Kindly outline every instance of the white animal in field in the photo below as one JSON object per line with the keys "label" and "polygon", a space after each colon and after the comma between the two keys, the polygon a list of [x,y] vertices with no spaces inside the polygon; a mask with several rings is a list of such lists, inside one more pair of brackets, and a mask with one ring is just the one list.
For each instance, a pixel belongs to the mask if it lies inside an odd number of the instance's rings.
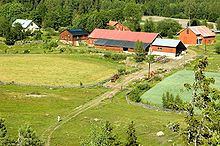
{"label": "white animal in field", "polygon": [[159,133],[158,131],[156,135],[159,137],[164,136],[164,133],[161,131],[159,131]]}
{"label": "white animal in field", "polygon": [[61,121],[61,117],[59,115],[57,118],[58,123],[59,122]]}

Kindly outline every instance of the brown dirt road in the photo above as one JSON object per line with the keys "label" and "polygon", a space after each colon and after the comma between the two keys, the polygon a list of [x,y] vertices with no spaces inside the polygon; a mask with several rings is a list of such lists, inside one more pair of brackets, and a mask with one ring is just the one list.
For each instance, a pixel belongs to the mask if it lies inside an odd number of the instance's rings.
{"label": "brown dirt road", "polygon": [[[44,137],[46,140],[46,144],[44,145],[48,146],[50,145],[52,134],[59,128],[63,125],[70,121],[72,119],[76,117],[83,112],[100,104],[103,100],[107,99],[111,99],[116,93],[120,92],[122,88],[126,87],[131,81],[144,78],[148,72],[148,66],[145,67],[139,71],[136,72],[125,76],[125,78],[119,82],[113,83],[108,83],[104,86],[107,86],[111,88],[111,91],[109,91],[99,96],[94,99],[83,105],[79,106],[70,112],[67,116],[63,117],[61,122],[57,122],[52,125],[46,130],[43,132],[42,137]],[[170,70],[176,68],[178,68],[187,62],[194,59],[196,57],[196,53],[194,51],[188,50],[188,53],[183,57],[177,60],[173,60],[167,63],[163,64],[161,64],[155,63],[151,65],[151,70],[154,71],[159,68],[164,68],[162,69]]]}

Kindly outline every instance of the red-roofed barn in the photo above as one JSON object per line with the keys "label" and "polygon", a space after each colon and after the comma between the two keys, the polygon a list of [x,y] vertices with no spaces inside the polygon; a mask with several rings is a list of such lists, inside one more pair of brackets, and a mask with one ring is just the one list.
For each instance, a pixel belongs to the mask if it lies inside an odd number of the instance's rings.
{"label": "red-roofed barn", "polygon": [[185,44],[195,44],[193,45],[200,44],[210,44],[214,43],[215,39],[215,33],[213,33],[210,29],[205,26],[192,26],[188,27],[183,30],[179,33],[179,39]]}
{"label": "red-roofed barn", "polygon": [[[91,47],[95,45],[96,47],[97,48],[102,48],[110,50],[119,51],[126,51],[133,52],[134,48],[135,47],[129,48],[128,48],[121,46],[108,46],[104,45],[100,46],[101,45],[97,46],[97,42],[96,45],[95,42],[101,39],[106,41],[107,39],[108,41],[115,40],[120,41],[120,44],[128,43],[131,44],[132,42],[134,43],[138,41],[140,41],[147,44],[151,44],[156,38],[161,38],[161,36],[157,33],[136,32],[126,31],[109,30],[105,29],[95,29],[88,37],[88,45]],[[133,45],[127,45],[130,46],[135,46]],[[110,44],[109,43],[105,43],[108,44]]]}

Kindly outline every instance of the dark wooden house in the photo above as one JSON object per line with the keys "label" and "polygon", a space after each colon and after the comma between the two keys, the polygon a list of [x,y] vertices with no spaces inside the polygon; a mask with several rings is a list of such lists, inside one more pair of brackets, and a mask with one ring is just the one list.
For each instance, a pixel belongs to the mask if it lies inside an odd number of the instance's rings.
{"label": "dark wooden house", "polygon": [[82,44],[86,43],[87,37],[88,39],[88,32],[84,31],[86,30],[80,29],[67,29],[63,31],[60,34],[59,38],[62,43],[67,44],[72,44],[74,46],[80,46],[78,45]]}

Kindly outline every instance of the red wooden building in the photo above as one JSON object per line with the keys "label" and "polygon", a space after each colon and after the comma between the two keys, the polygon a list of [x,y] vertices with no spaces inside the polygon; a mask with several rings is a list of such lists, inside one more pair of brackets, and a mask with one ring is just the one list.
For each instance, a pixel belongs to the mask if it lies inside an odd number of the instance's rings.
{"label": "red wooden building", "polygon": [[[136,32],[126,31],[109,30],[105,29],[95,29],[88,37],[88,42],[87,42],[90,47],[95,46],[96,48],[100,48],[117,51],[124,51],[133,52],[135,42],[140,41],[144,43],[146,47],[150,46],[147,44],[151,44],[156,38],[161,38],[161,36],[157,33]],[[118,45],[115,45],[113,47],[114,42]],[[107,41],[107,43],[104,43],[104,41]],[[110,41],[111,43],[109,43]],[[111,46],[109,45],[111,44]],[[103,43],[100,43],[101,42]],[[119,45],[120,44],[122,45]]]}
{"label": "red wooden building", "polygon": [[149,53],[155,55],[162,55],[162,56],[164,55],[170,57],[175,57],[179,56],[182,52],[183,51],[185,51],[187,49],[183,43],[179,40],[166,39],[162,39],[158,38],[152,43],[152,45],[150,49]]}
{"label": "red wooden building", "polygon": [[[136,42],[134,41],[117,40],[107,39],[97,39],[95,42],[95,48],[99,48],[102,49],[115,51],[120,52],[134,52],[134,50]],[[143,49],[147,52],[149,49],[150,44],[148,43],[143,43]]]}
{"label": "red wooden building", "polygon": [[120,22],[116,21],[111,21],[110,19],[109,23],[106,24],[109,26],[114,27],[115,30],[122,31],[130,31],[130,29],[126,26],[122,25]]}
{"label": "red wooden building", "polygon": [[201,44],[210,44],[214,43],[215,39],[215,33],[213,33],[210,29],[205,26],[191,26],[186,28],[180,32],[179,33],[179,39],[185,44],[194,44],[192,45]]}
{"label": "red wooden building", "polygon": [[82,43],[85,43],[88,37],[88,32],[84,31],[86,30],[80,29],[67,29],[61,32],[59,37],[60,41],[66,44],[71,44],[77,46],[78,46]]}

